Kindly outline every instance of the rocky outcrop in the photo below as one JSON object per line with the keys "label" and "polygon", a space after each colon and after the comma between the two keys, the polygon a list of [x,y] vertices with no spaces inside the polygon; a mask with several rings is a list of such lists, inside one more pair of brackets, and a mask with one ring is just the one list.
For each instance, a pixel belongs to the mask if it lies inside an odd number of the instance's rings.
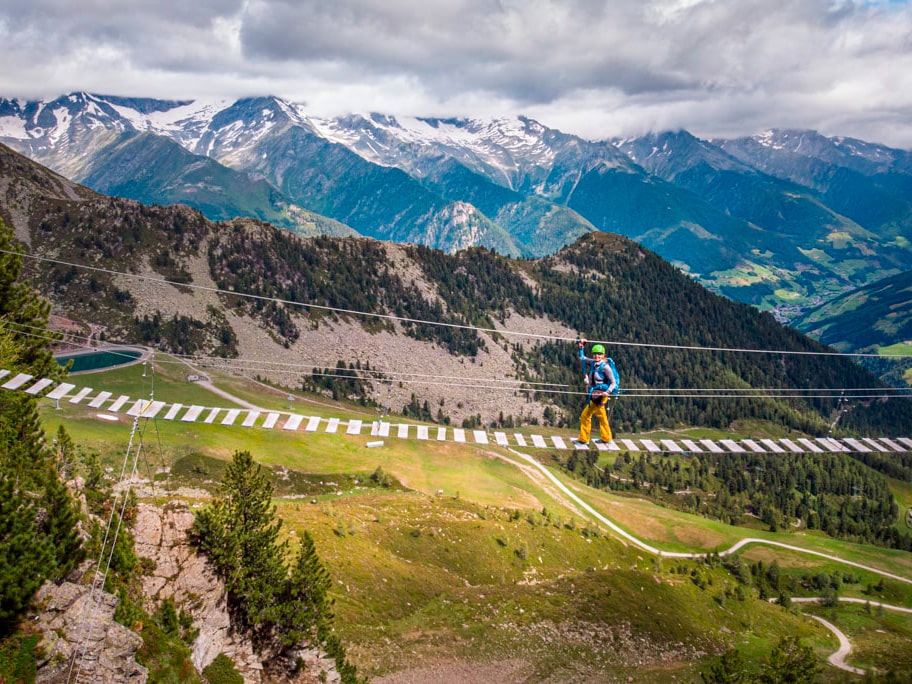
{"label": "rocky outcrop", "polygon": [[139,504],[133,530],[137,555],[152,561],[154,569],[143,578],[143,589],[147,603],[145,609],[152,613],[162,600],[171,599],[175,606],[188,612],[199,632],[191,647],[193,665],[201,672],[220,652],[230,657],[248,684],[277,684],[281,682],[336,682],[340,680],[333,661],[317,650],[301,649],[291,657],[289,670],[294,669],[294,661],[299,660],[304,665],[293,673],[283,673],[275,662],[264,663],[245,636],[232,629],[225,598],[224,585],[216,576],[206,558],[190,545],[187,534],[193,524],[194,514],[183,501],[171,501],[162,507],[146,504]]}
{"label": "rocky outcrop", "polygon": [[136,554],[153,562],[153,572],[143,577],[143,592],[146,599],[145,609],[151,614],[164,599],[173,599],[174,605],[190,613],[199,633],[191,647],[193,664],[199,672],[213,661],[219,653],[224,653],[233,660],[247,682],[260,682],[262,667],[249,642],[236,636],[232,631],[225,599],[224,584],[217,577],[205,557],[189,544],[187,534],[193,522],[194,513],[183,502],[170,502],[161,508],[148,504],[139,504],[133,528]]}
{"label": "rocky outcrop", "polygon": [[68,682],[102,684],[145,684],[148,674],[146,668],[136,662],[135,653],[143,644],[141,637],[113,620],[117,597],[88,586],[67,581],[58,586],[48,581],[36,595],[36,603],[42,608],[36,620],[36,627],[42,634],[41,649],[44,655],[38,666],[37,683]]}

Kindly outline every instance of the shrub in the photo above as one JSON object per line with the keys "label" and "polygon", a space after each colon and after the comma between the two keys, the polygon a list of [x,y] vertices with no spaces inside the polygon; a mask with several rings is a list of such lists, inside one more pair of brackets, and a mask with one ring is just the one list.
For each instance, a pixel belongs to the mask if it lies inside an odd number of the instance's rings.
{"label": "shrub", "polygon": [[221,652],[209,665],[204,668],[202,673],[204,677],[209,684],[243,684],[244,679],[235,666],[234,662],[227,656]]}

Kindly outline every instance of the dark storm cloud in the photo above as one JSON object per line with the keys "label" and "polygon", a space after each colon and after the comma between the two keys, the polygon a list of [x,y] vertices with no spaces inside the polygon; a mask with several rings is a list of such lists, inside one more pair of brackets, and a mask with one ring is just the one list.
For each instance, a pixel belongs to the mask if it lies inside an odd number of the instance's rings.
{"label": "dark storm cloud", "polygon": [[368,0],[328,3],[312,0],[301,2],[252,1],[247,7],[241,36],[245,51],[254,58],[305,62],[333,61],[349,65],[354,72],[381,74],[409,73],[440,92],[471,90],[493,91],[521,101],[548,101],[572,89],[617,87],[628,93],[681,87],[692,81],[687,75],[660,62],[643,39],[649,20],[648,6],[638,2],[603,3],[584,0],[511,2],[490,0],[453,0],[423,4],[419,13],[414,2],[373,2]]}
{"label": "dark storm cloud", "polygon": [[907,2],[844,0],[430,0],[207,0],[119,1],[7,0],[0,8],[0,94],[7,96],[54,96],[77,89],[161,97],[271,94],[302,100],[324,112],[377,110],[397,114],[484,115],[526,113],[592,138],[655,128],[683,127],[705,135],[748,133],[770,126],[809,127],[912,147],[912,13]]}

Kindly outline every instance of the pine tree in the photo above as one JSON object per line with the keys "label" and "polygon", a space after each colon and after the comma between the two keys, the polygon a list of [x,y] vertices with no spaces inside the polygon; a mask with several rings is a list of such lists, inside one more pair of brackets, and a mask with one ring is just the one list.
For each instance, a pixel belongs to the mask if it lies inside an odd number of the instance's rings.
{"label": "pine tree", "polygon": [[[77,513],[69,494],[57,478],[51,450],[47,448],[39,417],[36,399],[24,393],[1,391],[0,396],[0,632],[10,631],[44,579],[59,577],[82,559],[81,544],[76,532]],[[0,361],[4,370],[57,380],[65,373],[54,360],[47,341],[56,337],[48,332],[49,305],[21,280],[21,252],[9,228],[0,220]]]}
{"label": "pine tree", "polygon": [[285,583],[285,589],[281,604],[282,615],[277,631],[283,645],[292,646],[306,639],[312,641],[317,638],[319,627],[330,622],[332,618],[331,603],[327,596],[331,583],[330,575],[319,558],[311,534],[305,531],[290,574]]}
{"label": "pine tree", "polygon": [[356,668],[347,661],[342,643],[332,629],[331,601],[327,598],[332,579],[319,559],[311,535],[305,532],[290,572],[284,565],[288,544],[277,542],[282,523],[275,517],[276,507],[271,503],[273,488],[267,476],[253,460],[249,452],[235,452],[222,483],[222,496],[197,514],[192,533],[199,548],[209,556],[217,573],[225,582],[232,619],[251,632],[259,651],[279,653],[306,640],[321,642],[335,660],[343,682],[357,682]]}
{"label": "pine tree", "polygon": [[55,469],[47,468],[45,476],[44,496],[41,503],[44,513],[41,529],[53,552],[54,570],[51,576],[55,579],[62,579],[86,557],[77,528],[79,516],[78,510],[65,485],[59,480]]}
{"label": "pine tree", "polygon": [[28,496],[17,490],[12,479],[0,475],[0,635],[7,635],[15,626],[16,619],[28,605],[32,597],[46,577],[48,568],[53,564],[52,552],[46,538],[38,534],[35,508]]}
{"label": "pine tree", "polygon": [[796,684],[809,684],[815,680],[816,676],[823,668],[811,647],[800,643],[799,637],[782,637],[766,660],[761,674],[760,681],[771,684],[783,682],[788,682]]}
{"label": "pine tree", "polygon": [[275,507],[271,502],[273,488],[266,475],[253,460],[249,451],[235,452],[222,484],[223,496],[198,514],[194,523],[195,533],[201,549],[208,554],[220,576],[225,579],[229,602],[247,627],[252,628],[265,638],[265,624],[275,622],[278,601],[283,589],[286,573],[283,563],[287,542],[277,543],[282,523],[275,516]]}
{"label": "pine tree", "polygon": [[745,657],[736,649],[732,648],[728,650],[712,663],[708,671],[701,673],[701,679],[707,684],[739,684],[749,682],[750,678],[747,671]]}

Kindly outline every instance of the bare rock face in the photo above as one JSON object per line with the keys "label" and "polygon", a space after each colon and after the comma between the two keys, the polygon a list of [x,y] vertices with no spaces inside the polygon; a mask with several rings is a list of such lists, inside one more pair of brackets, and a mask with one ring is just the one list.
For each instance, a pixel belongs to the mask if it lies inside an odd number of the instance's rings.
{"label": "bare rock face", "polygon": [[200,672],[222,652],[231,658],[247,684],[320,681],[335,682],[340,680],[334,661],[313,650],[301,650],[297,655],[306,665],[293,677],[279,674],[255,653],[249,640],[232,629],[227,609],[223,582],[217,578],[208,561],[187,540],[195,516],[185,502],[171,501],[161,508],[148,504],[139,504],[133,528],[136,554],[153,562],[154,568],[151,574],[143,577],[143,590],[147,601],[146,610],[152,613],[161,601],[171,598],[175,606],[190,613],[199,633],[192,645],[192,663]]}
{"label": "bare rock face", "polygon": [[43,633],[41,646],[46,658],[38,663],[37,683],[68,682],[103,684],[145,684],[149,672],[135,661],[135,653],[143,644],[141,637],[112,619],[118,601],[116,597],[87,585],[76,584],[68,581],[58,586],[50,582],[45,583],[36,596],[36,603],[44,608],[38,616],[36,627]]}
{"label": "bare rock face", "polygon": [[200,633],[192,645],[192,662],[200,673],[221,652],[231,658],[247,682],[260,682],[262,667],[249,642],[237,638],[232,632],[225,600],[224,584],[216,576],[206,559],[189,544],[187,534],[193,522],[194,513],[183,502],[170,502],[162,508],[147,504],[139,504],[133,528],[136,554],[140,557],[150,559],[154,565],[152,573],[143,577],[143,592],[146,598],[146,610],[152,613],[161,601],[171,598],[175,605],[190,613]]}

